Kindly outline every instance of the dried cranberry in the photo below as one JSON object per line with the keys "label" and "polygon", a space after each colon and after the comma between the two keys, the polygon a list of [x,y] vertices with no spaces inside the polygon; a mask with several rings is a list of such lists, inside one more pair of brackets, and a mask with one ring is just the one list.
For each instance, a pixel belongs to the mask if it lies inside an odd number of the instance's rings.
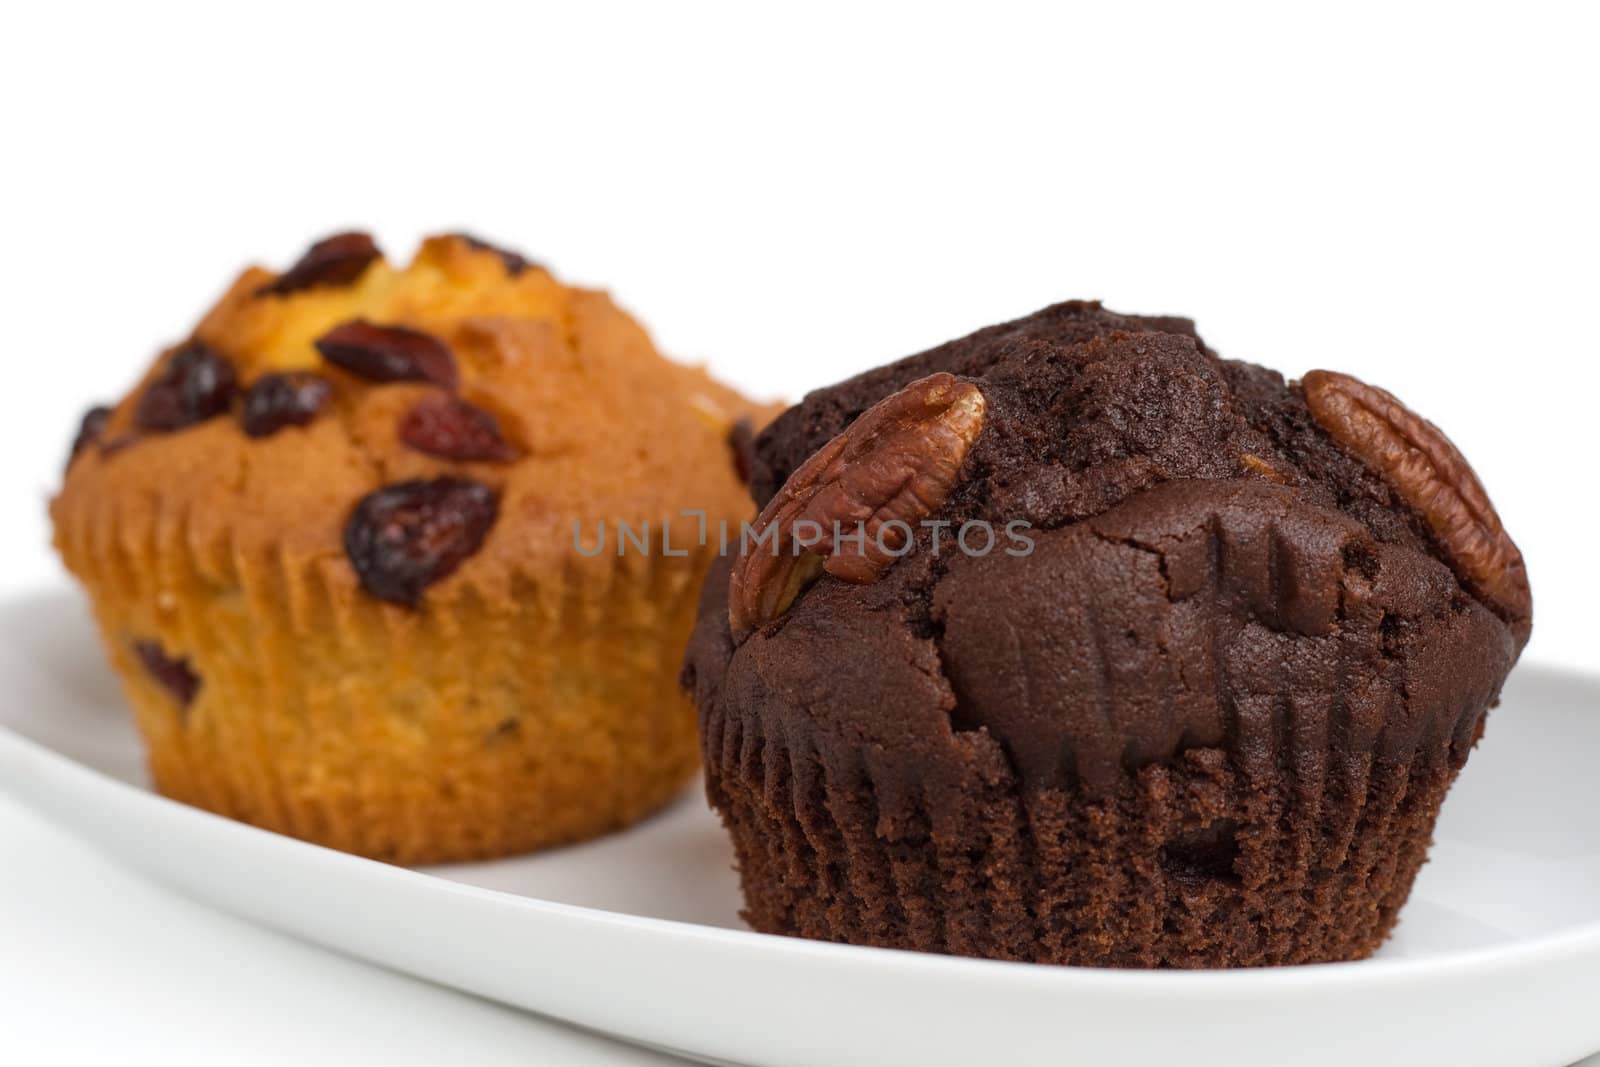
{"label": "dried cranberry", "polygon": [[200,687],[201,680],[184,658],[169,656],[158,642],[150,641],[137,641],[134,646],[135,652],[146,670],[156,682],[169,692],[182,708],[186,708],[192,703]]}
{"label": "dried cranberry", "polygon": [[503,248],[464,232],[459,232],[454,235],[475,250],[492,252],[500,258],[508,275],[515,277],[537,265],[519,253]]}
{"label": "dried cranberry", "polygon": [[727,443],[731,453],[735,473],[739,481],[745,485],[749,485],[754,456],[755,435],[752,420],[748,417],[740,417],[729,430],[727,437]]}
{"label": "dried cranberry", "polygon": [[328,237],[313,244],[291,268],[272,282],[260,288],[256,295],[283,295],[313,287],[347,285],[356,281],[371,263],[383,255],[369,235],[361,232],[345,232]]}
{"label": "dried cranberry", "polygon": [[358,376],[377,382],[415,381],[431,381],[451,389],[456,387],[458,376],[453,355],[445,343],[427,333],[398,326],[379,326],[358,318],[336,327],[315,341],[315,347],[330,362]]}
{"label": "dried cranberry", "polygon": [[365,589],[379,599],[413,607],[429,585],[447,576],[480,548],[498,514],[498,499],[490,488],[476,481],[447,477],[430,480],[395,483],[373,491],[360,501],[344,527],[345,550]]}
{"label": "dried cranberry", "polygon": [[98,450],[103,458],[116,454],[136,443],[139,439],[133,434],[124,434],[113,438],[106,439],[100,442]]}
{"label": "dried cranberry", "polygon": [[332,394],[331,382],[314,372],[292,371],[262,375],[246,392],[242,412],[242,426],[247,435],[258,438],[268,436],[287,426],[303,426],[309,424],[326,405]]}
{"label": "dried cranberry", "polygon": [[141,430],[174,431],[206,420],[229,411],[238,381],[233,366],[227,358],[199,340],[189,340],[174,353],[162,374],[147,387],[136,409],[136,423]]}
{"label": "dried cranberry", "polygon": [[82,417],[79,428],[72,445],[68,465],[76,458],[83,449],[100,440],[112,413],[112,408],[105,406],[96,406],[89,409]]}
{"label": "dried cranberry", "polygon": [[408,446],[429,454],[459,461],[508,462],[518,457],[518,451],[505,440],[494,415],[476,406],[452,396],[438,395],[422,398],[402,417],[398,436]]}

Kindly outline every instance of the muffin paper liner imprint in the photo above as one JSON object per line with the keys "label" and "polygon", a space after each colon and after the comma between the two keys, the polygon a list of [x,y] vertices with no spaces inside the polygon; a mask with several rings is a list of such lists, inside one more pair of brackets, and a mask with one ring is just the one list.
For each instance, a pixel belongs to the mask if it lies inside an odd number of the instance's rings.
{"label": "muffin paper liner imprint", "polygon": [[839,747],[827,749],[712,710],[705,725],[708,789],[735,841],[751,925],[763,932],[970,956],[1074,965],[1125,967],[1261,966],[1348,960],[1368,956],[1387,938],[1425,856],[1440,803],[1460,766],[1457,748],[1434,741],[1404,761],[1330,749],[1324,780],[1303,780],[1274,760],[1259,765],[1221,749],[1191,749],[1172,762],[1144,766],[1108,796],[1080,797],[1070,789],[1023,786],[992,739],[967,733],[966,761],[945,780],[908,788],[906,776]]}
{"label": "muffin paper liner imprint", "polygon": [[[693,712],[678,688],[678,659],[694,615],[696,582],[715,546],[681,558],[641,554],[570,560],[556,582],[513,574],[509,589],[479,589],[465,572],[429,591],[419,611],[384,604],[360,592],[347,561],[330,556],[241,552],[224,533],[203,538],[185,515],[138,516],[103,499],[58,512],[62,553],[87,587],[101,633],[148,744],[151,778],[166,796],[316,843],[398,863],[423,864],[496,856],[576,840],[628,824],[674,797],[696,764]],[[132,650],[138,639],[190,660],[202,681],[187,709],[149,677]]]}

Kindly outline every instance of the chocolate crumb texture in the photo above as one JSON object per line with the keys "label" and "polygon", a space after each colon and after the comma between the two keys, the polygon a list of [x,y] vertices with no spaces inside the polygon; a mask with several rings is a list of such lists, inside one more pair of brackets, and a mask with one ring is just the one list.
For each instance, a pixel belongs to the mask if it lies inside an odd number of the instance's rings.
{"label": "chocolate crumb texture", "polygon": [[[1481,733],[1532,619],[1519,557],[1465,461],[1431,425],[1367,385],[1309,376],[1303,387],[1259,366],[1219,358],[1184,319],[1128,316],[1072,301],[816,390],[758,435],[751,464],[751,493],[767,514],[874,515],[877,493],[829,492],[829,485],[897,486],[939,449],[851,450],[885,402],[940,376],[982,395],[982,417],[935,492],[910,493],[917,525],[905,552],[836,574],[825,542],[804,572],[748,557],[719,562],[707,582],[683,674],[700,712],[708,794],[734,838],[750,923],[763,932],[994,958],[1115,967],[1234,967],[1344,960],[1370,955],[1389,933],[1425,855],[1439,804]],[[959,549],[952,532],[974,522],[998,530],[1023,522],[1029,551]],[[1401,445],[1428,457],[1423,469],[1398,463]]]}

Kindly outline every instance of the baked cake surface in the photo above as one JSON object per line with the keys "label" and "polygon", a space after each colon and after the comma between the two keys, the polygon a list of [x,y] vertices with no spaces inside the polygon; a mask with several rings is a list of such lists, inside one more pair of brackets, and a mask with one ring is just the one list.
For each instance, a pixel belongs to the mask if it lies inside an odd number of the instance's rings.
{"label": "baked cake surface", "polygon": [[[456,234],[427,240],[410,264],[391,265],[364,234],[343,234],[317,244],[287,272],[246,269],[184,341],[165,352],[121,402],[87,417],[52,513],[59,553],[88,591],[104,640],[148,743],[153,781],[167,795],[271,829],[378,858],[413,863],[495,856],[589,836],[630,822],[675,796],[698,763],[692,713],[675,682],[700,579],[716,550],[680,535],[673,552],[615,553],[618,522],[656,531],[689,507],[735,522],[751,510],[728,447],[729,432],[758,410],[700,370],[661,358],[643,329],[603,293],[567,285],[523,257]],[[611,526],[607,552],[593,550],[601,523]]]}
{"label": "baked cake surface", "polygon": [[[1370,954],[1390,930],[1425,854],[1435,815],[1529,633],[1531,610],[1522,563],[1465,463],[1438,431],[1374,388],[1324,372],[1295,384],[1264,368],[1217,358],[1184,319],[1128,317],[1075,301],[984,331],[814,393],[775,421],[756,443],[751,488],[768,524],[829,514],[907,520],[913,536],[887,559],[824,539],[779,580],[766,560],[720,560],[707,583],[684,672],[700,712],[709,794],[735,838],[751,923],[769,932],[1000,958],[1114,966],[1236,966],[1350,959]],[[950,414],[962,402],[981,415],[962,423]],[[973,552],[952,543],[965,525]]]}

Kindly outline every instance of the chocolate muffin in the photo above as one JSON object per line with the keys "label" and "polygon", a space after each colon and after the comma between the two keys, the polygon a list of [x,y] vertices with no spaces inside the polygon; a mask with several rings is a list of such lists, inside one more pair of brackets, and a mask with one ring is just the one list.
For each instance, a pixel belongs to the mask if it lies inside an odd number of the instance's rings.
{"label": "chocolate muffin", "polygon": [[1472,471],[1445,436],[1385,392],[1344,375],[1317,371],[1294,383],[1263,367],[1218,358],[1184,319],[1133,317],[1074,301],[969,336],[811,394],[758,436],[750,466],[760,520],[708,577],[683,676],[697,703],[709,793],[735,842],[750,923],[761,932],[1013,960],[1119,967],[1238,967],[1357,959],[1373,952],[1390,932],[1425,856],[1437,813],[1530,633],[1531,601],[1524,566]]}

